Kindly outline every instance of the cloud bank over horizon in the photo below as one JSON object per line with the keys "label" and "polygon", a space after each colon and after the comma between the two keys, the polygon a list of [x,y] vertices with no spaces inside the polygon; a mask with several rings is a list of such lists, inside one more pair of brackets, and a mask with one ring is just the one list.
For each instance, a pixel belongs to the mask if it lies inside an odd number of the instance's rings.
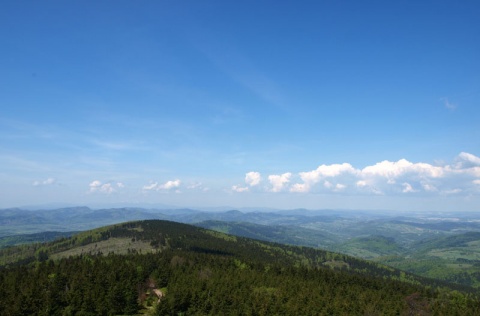
{"label": "cloud bank over horizon", "polygon": [[[421,162],[411,162],[405,159],[394,161],[385,160],[360,169],[353,166],[349,163],[322,165],[313,170],[299,172],[295,174],[288,172],[281,174],[272,174],[267,176],[268,183],[260,186],[262,177],[260,172],[252,171],[246,174],[245,182],[247,186],[243,187],[239,185],[234,186],[233,191],[240,192],[246,192],[254,185],[267,192],[316,193],[389,195],[406,194],[450,195],[454,194],[473,195],[480,195],[480,158],[470,153],[462,152],[449,164],[437,165]],[[251,181],[253,175],[255,175],[255,182]]]}
{"label": "cloud bank over horizon", "polygon": [[163,180],[148,180],[144,174],[133,177],[102,177],[101,173],[93,172],[89,181],[73,182],[61,177],[52,176],[43,178],[31,179],[28,184],[38,195],[37,201],[52,201],[50,197],[63,195],[69,197],[71,203],[124,203],[160,203],[185,207],[230,205],[234,207],[316,208],[357,207],[362,208],[385,209],[388,204],[390,209],[407,210],[423,209],[450,210],[460,209],[476,211],[480,194],[480,157],[467,152],[461,152],[449,161],[431,163],[410,161],[406,159],[400,159],[395,161],[383,160],[359,167],[347,162],[317,165],[318,167],[295,172],[291,171],[276,173],[268,173],[261,170],[247,171],[242,179],[235,181],[235,175],[230,175],[219,180],[208,176],[192,178],[185,174],[174,177],[162,176]]}

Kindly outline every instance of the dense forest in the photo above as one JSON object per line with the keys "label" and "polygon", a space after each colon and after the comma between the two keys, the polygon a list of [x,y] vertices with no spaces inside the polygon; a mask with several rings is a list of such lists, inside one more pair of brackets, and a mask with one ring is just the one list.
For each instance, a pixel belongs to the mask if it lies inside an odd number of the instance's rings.
{"label": "dense forest", "polygon": [[79,234],[53,242],[9,248],[0,251],[3,266],[0,270],[0,315],[117,315],[121,314],[182,315],[453,315],[480,315],[479,301],[473,289],[457,288],[367,261],[339,254],[303,247],[288,246],[232,236],[174,222],[152,220],[117,225]]}

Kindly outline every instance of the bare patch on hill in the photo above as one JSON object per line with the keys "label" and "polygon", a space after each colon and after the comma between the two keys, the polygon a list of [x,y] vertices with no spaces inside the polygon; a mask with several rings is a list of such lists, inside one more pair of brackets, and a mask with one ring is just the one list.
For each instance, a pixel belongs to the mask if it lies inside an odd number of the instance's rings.
{"label": "bare patch on hill", "polygon": [[108,240],[100,241],[96,242],[57,253],[51,255],[50,258],[54,260],[72,256],[77,256],[86,254],[93,255],[100,255],[98,254],[108,255],[109,253],[122,254],[127,254],[132,252],[143,253],[155,253],[161,251],[151,246],[150,242],[142,241],[135,240],[130,238],[109,238]]}

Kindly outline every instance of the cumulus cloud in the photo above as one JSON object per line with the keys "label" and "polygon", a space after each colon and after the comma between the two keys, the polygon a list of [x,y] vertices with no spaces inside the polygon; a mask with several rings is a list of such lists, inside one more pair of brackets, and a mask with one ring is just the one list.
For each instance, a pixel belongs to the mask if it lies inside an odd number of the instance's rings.
{"label": "cumulus cloud", "polygon": [[41,181],[34,181],[32,185],[35,186],[46,186],[51,185],[56,183],[56,180],[53,178],[48,178],[48,179]]}
{"label": "cumulus cloud", "polygon": [[269,181],[272,186],[271,191],[274,192],[279,192],[283,190],[286,184],[288,184],[292,175],[292,174],[288,172],[280,175],[269,175],[268,178]]}
{"label": "cumulus cloud", "polygon": [[386,161],[388,160],[383,161],[372,166],[368,166],[361,170],[360,173],[365,178],[378,176],[383,177],[390,181],[391,183],[395,183],[395,179],[405,174],[409,173],[434,178],[442,177],[444,173],[443,168],[424,163],[414,163],[410,162],[405,159],[401,159],[396,162]]}
{"label": "cumulus cloud", "polygon": [[91,191],[94,191],[101,187],[102,183],[98,180],[93,180],[95,181],[92,181],[89,185]]}
{"label": "cumulus cloud", "polygon": [[338,176],[343,173],[350,173],[355,174],[357,171],[348,163],[342,163],[344,164],[320,165],[316,170],[305,172],[300,172],[300,177],[305,183],[314,184],[318,182],[323,178],[334,177]]}
{"label": "cumulus cloud", "polygon": [[167,191],[174,190],[179,193],[178,189],[181,185],[181,181],[178,179],[174,180],[170,180],[164,183],[165,184],[160,184],[157,182],[153,182],[153,181],[146,185],[144,185],[142,189],[145,191]]}
{"label": "cumulus cloud", "polygon": [[[327,193],[332,192],[339,194],[374,194],[378,195],[399,194],[478,194],[480,183],[480,158],[470,153],[462,152],[449,164],[433,164],[422,162],[412,162],[402,158],[397,161],[386,160],[361,168],[354,168],[351,164],[347,163],[326,165],[324,164],[313,170],[300,172],[296,174],[288,173],[267,176],[272,187],[266,187],[267,191],[274,192],[287,191],[299,193],[315,192],[319,193],[323,192]],[[236,186],[234,191],[243,191],[254,183],[257,185],[260,181],[260,173],[249,172],[245,177],[246,187]]]}
{"label": "cumulus cloud", "polygon": [[167,182],[160,186],[160,189],[168,190],[178,188],[180,186],[181,182],[181,181],[177,179],[175,180],[167,181]]}
{"label": "cumulus cloud", "polygon": [[245,192],[249,191],[249,187],[254,187],[259,185],[261,181],[261,173],[252,171],[245,174],[245,178],[244,181],[246,185],[247,186],[243,187],[240,185],[236,185],[232,186],[231,190],[234,192]]}
{"label": "cumulus cloud", "polygon": [[99,193],[110,194],[117,191],[119,189],[124,188],[124,184],[120,182],[114,182],[116,183],[111,182],[103,183],[102,182],[98,180],[93,180],[89,185],[89,192],[92,193],[98,192]]}
{"label": "cumulus cloud", "polygon": [[248,172],[245,176],[245,183],[250,186],[255,186],[259,184],[261,180],[261,176],[260,173],[256,172]]}
{"label": "cumulus cloud", "polygon": [[[349,176],[355,176],[358,172],[351,164],[347,163],[341,164],[321,165],[316,169],[311,171],[301,172],[300,171],[299,175],[304,184],[297,183],[292,186],[290,190],[292,192],[309,192],[313,186],[324,179],[323,186],[328,189],[333,188],[337,188],[336,184],[331,183],[331,181],[325,179],[332,179],[340,177]],[[341,185],[337,190],[342,190]]]}
{"label": "cumulus cloud", "polygon": [[[471,154],[462,153],[455,158],[456,163],[452,164],[438,165],[434,165],[422,162],[416,163],[411,162],[405,159],[401,159],[395,162],[387,161],[383,161],[371,166],[364,167],[358,174],[359,180],[363,187],[374,186],[384,192],[388,192],[392,193],[398,191],[404,193],[425,192],[423,193],[446,192],[451,191],[452,188],[460,184],[467,185],[466,179],[473,177],[480,170],[476,170],[475,164],[479,158]],[[357,181],[357,188],[359,186]]]}
{"label": "cumulus cloud", "polygon": [[478,166],[480,166],[480,157],[478,157],[469,153],[463,152],[461,152],[457,157],[456,162],[457,160],[456,168],[474,168]]}

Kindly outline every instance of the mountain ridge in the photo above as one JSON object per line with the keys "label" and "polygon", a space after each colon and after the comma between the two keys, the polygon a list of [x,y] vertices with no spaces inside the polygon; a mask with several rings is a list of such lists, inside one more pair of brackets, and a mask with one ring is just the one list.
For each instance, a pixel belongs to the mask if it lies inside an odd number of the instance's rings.
{"label": "mountain ridge", "polygon": [[[161,220],[145,220],[107,226],[44,244],[33,244],[0,250],[1,258],[8,254],[12,255],[17,248],[21,254],[31,253],[30,260],[23,258],[0,269],[0,280],[2,280],[0,313],[9,315],[38,313],[46,310],[49,315],[72,314],[140,314],[159,315],[185,313],[190,314],[247,314],[268,315],[281,313],[288,314],[404,314],[450,314],[475,315],[478,311],[478,301],[474,290],[419,277],[409,273],[346,255],[305,247],[297,247],[234,236],[185,224]],[[161,299],[153,293],[161,293]]]}

